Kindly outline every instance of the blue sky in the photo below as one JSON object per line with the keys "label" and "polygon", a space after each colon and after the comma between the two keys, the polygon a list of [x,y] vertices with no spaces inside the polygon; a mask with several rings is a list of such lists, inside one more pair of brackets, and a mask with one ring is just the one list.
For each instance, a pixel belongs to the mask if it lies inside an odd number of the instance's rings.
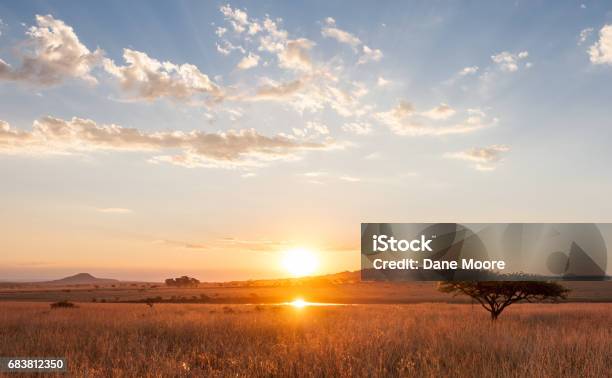
{"label": "blue sky", "polygon": [[85,268],[107,274],[156,278],[168,269],[217,279],[280,275],[272,261],[286,248],[307,247],[320,253],[324,272],[358,268],[358,227],[360,222],[610,221],[611,154],[612,25],[612,6],[605,2],[349,2],[231,2],[128,2],[81,3],[38,1],[34,2],[0,2],[0,127],[0,171],[5,179],[0,187],[0,224],[5,230],[0,247],[13,253],[0,259],[0,272],[7,277],[51,276]]}

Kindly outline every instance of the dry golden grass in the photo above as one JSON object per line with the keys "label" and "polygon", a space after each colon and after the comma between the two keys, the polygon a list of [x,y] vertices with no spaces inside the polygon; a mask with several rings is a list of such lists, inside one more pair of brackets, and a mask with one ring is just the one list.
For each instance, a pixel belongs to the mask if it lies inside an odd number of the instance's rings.
{"label": "dry golden grass", "polygon": [[600,377],[609,376],[612,363],[612,304],[514,305],[503,313],[496,325],[489,321],[488,314],[476,306],[448,304],[374,305],[293,308],[289,307],[233,305],[229,311],[222,305],[163,304],[150,308],[143,304],[82,304],[76,309],[51,309],[45,303],[1,303],[0,308],[0,356],[66,356],[71,374],[77,376],[291,376],[338,377],[361,376],[408,376],[557,377],[561,376]]}

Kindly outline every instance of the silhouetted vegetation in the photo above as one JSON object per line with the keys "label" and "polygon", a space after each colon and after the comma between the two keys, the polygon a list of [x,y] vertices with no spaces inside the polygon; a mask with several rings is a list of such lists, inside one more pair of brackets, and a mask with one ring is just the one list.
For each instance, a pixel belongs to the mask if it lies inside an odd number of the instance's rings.
{"label": "silhouetted vegetation", "polygon": [[66,300],[62,300],[64,301],[54,302],[56,303],[51,303],[50,306],[52,309],[61,308],[75,308],[79,307],[77,306],[73,303]]}
{"label": "silhouetted vegetation", "polygon": [[467,295],[474,299],[484,308],[489,312],[493,321],[496,320],[505,308],[514,303],[524,301],[529,302],[556,301],[567,298],[568,289],[555,282],[533,281],[489,281],[485,282],[469,281],[461,281],[457,282],[440,282],[438,288],[441,292]]}
{"label": "silhouetted vegetation", "polygon": [[177,287],[196,287],[201,283],[198,279],[186,276],[180,276],[182,277],[174,278],[169,278],[165,280],[165,284],[168,286]]}

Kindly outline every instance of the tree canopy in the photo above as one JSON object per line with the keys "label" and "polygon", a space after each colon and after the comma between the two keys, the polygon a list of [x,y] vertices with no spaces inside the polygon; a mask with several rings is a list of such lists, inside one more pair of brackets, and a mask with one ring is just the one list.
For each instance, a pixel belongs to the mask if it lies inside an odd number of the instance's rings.
{"label": "tree canopy", "polygon": [[555,302],[561,299],[566,299],[569,290],[556,282],[536,281],[488,281],[484,282],[468,281],[460,281],[456,282],[440,282],[437,289],[442,292],[451,293],[455,295],[467,295],[474,299],[484,308],[490,313],[492,320],[496,320],[503,310],[510,305],[522,301],[530,302],[549,301]]}
{"label": "tree canopy", "polygon": [[186,276],[180,276],[182,277],[174,278],[169,278],[165,280],[165,282],[167,286],[185,287],[196,287],[198,286],[200,282],[198,279]]}

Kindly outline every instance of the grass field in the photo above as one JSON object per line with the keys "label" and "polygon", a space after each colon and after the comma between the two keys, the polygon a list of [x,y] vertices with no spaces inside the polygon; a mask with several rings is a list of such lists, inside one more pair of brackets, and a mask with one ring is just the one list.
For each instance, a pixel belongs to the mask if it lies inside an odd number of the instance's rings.
{"label": "grass field", "polygon": [[451,376],[520,377],[529,376],[556,377],[560,376],[597,377],[609,376],[612,363],[612,303],[512,305],[495,324],[490,322],[487,313],[477,306],[452,304],[368,305],[293,308],[289,306],[267,306],[192,304],[156,304],[151,308],[144,304],[108,304],[80,303],[76,309],[51,309],[46,303],[2,302],[0,308],[0,356],[63,356],[67,358],[70,372],[77,376],[311,376],[315,377],[384,376]]}

